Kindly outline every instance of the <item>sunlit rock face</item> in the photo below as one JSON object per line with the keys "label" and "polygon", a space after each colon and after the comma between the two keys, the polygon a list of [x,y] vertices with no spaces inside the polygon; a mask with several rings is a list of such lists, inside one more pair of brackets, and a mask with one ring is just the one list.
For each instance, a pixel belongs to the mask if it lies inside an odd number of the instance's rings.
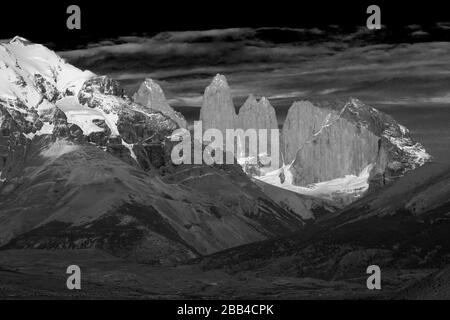
{"label": "sunlit rock face", "polygon": [[182,115],[174,110],[168,103],[166,99],[163,91],[157,83],[151,79],[146,79],[141,85],[137,92],[133,95],[133,100],[137,103],[154,110],[159,111],[173,120],[181,127],[184,128],[188,127],[186,121]]}
{"label": "sunlit rock face", "polygon": [[378,137],[365,128],[361,128],[341,117],[339,113],[333,110],[319,108],[308,102],[300,102],[293,105],[289,112],[283,131],[283,139],[285,143],[286,159],[289,163],[293,161],[292,169],[295,173],[293,182],[297,185],[305,185],[333,179],[352,174],[357,175],[367,166],[376,160],[378,149]]}
{"label": "sunlit rock face", "polygon": [[[399,124],[391,117],[363,103],[357,99],[352,98],[343,101],[319,102],[301,101],[295,102],[289,110],[281,131],[279,142],[279,163],[283,170],[289,170],[289,179],[281,183],[273,181],[271,175],[265,181],[285,188],[294,189],[300,193],[310,191],[294,188],[297,186],[315,189],[318,183],[329,182],[334,186],[327,185],[325,189],[335,190],[341,188],[336,183],[344,183],[342,190],[351,190],[353,200],[366,192],[368,188],[387,185],[407,172],[424,164],[431,158],[420,143],[415,142],[411,137],[408,130]],[[247,174],[260,179],[269,173],[259,162],[261,154],[266,150],[271,157],[270,130],[278,128],[275,110],[267,99],[262,98],[258,101],[254,96],[250,95],[236,117],[229,86],[224,76],[218,74],[206,89],[200,118],[203,122],[203,129],[215,128],[224,132],[227,129],[264,129],[268,131],[266,148],[261,149],[261,141],[258,141],[258,156],[251,155],[247,147],[241,149],[241,153],[237,155],[237,160]],[[348,185],[350,180],[358,182],[353,186]],[[256,164],[250,163],[256,159]]]}
{"label": "sunlit rock face", "polygon": [[309,101],[303,101],[299,102],[295,102],[289,110],[282,128],[283,152],[285,163],[290,163],[294,161],[299,150],[305,143],[313,137],[314,133],[319,131],[327,114],[326,110],[321,109],[315,106]]}
{"label": "sunlit rock face", "polygon": [[408,171],[424,164],[430,158],[421,145],[412,140],[407,129],[398,124],[395,120],[373,108],[362,103],[356,99],[351,99],[345,102],[323,103],[312,103],[308,101],[295,102],[289,111],[282,131],[283,150],[285,161],[292,164],[290,169],[293,175],[293,183],[297,185],[305,185],[334,179],[348,175],[358,175],[371,164],[373,168],[371,174],[371,182],[375,184],[385,184]]}
{"label": "sunlit rock face", "polygon": [[250,129],[265,129],[269,130],[278,128],[275,110],[267,99],[263,96],[259,101],[252,95],[250,95],[242,106],[239,111],[237,124],[239,128],[241,128],[245,130]]}
{"label": "sunlit rock face", "polygon": [[[246,131],[250,129],[255,129],[258,143],[257,146],[257,159],[260,160],[266,156],[270,156],[274,155],[278,157],[278,161],[271,163],[274,169],[278,169],[281,159],[279,149],[280,142],[276,115],[275,110],[270,103],[269,100],[263,97],[258,101],[253,95],[250,95],[240,109],[237,119],[237,127]],[[260,165],[252,166],[249,164],[245,165],[245,161],[249,161],[251,157],[247,144],[242,157],[247,160],[241,160],[244,164],[244,169],[248,174],[253,175],[260,169]],[[272,147],[272,137],[277,145]],[[256,172],[252,172],[252,169],[257,169]],[[272,130],[277,130],[276,132],[272,132]]]}
{"label": "sunlit rock face", "polygon": [[204,130],[212,128],[220,130],[225,136],[226,129],[234,129],[236,125],[236,118],[237,118],[232,98],[231,91],[225,76],[217,74],[209,86],[205,89],[200,116]]}

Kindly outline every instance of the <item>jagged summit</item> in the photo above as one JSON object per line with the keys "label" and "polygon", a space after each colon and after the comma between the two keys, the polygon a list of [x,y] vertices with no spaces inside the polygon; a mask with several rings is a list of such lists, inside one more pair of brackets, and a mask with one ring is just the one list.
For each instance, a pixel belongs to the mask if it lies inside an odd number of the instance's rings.
{"label": "jagged summit", "polygon": [[228,87],[228,83],[226,77],[223,75],[218,73],[213,79],[210,85],[210,86],[227,87]]}
{"label": "jagged summit", "polygon": [[246,100],[240,109],[239,112],[243,111],[250,108],[256,107],[266,109],[272,106],[267,98],[263,97],[262,97],[258,100],[253,94],[249,94],[248,98]]}
{"label": "jagged summit", "polygon": [[181,127],[186,128],[187,126],[186,121],[182,115],[174,110],[168,103],[162,89],[158,83],[152,79],[147,78],[142,84],[136,93],[134,94],[133,99],[135,102],[152,109],[161,112],[169,117],[177,123]]}
{"label": "jagged summit", "polygon": [[236,126],[236,114],[234,106],[230,88],[224,75],[217,74],[214,78],[209,86],[205,90],[202,103],[202,107],[200,111],[200,120],[202,121],[204,130],[211,128],[218,129],[225,133],[227,129],[234,129]]}
{"label": "jagged summit", "polygon": [[371,185],[377,186],[388,184],[409,171],[421,166],[430,159],[422,145],[411,138],[408,130],[399,124],[390,116],[367,105],[355,98],[350,98],[346,100],[327,102],[318,102],[302,101],[294,103],[289,110],[283,128],[282,138],[283,142],[283,152],[287,163],[292,163],[289,169],[293,176],[293,185],[302,186],[337,179],[347,176],[357,177],[370,168],[364,191]]}
{"label": "jagged summit", "polygon": [[350,96],[349,101],[354,107],[358,108],[364,106],[363,102],[359,100],[360,99],[353,97],[351,97]]}
{"label": "jagged summit", "polygon": [[257,103],[257,99],[256,98],[253,94],[249,94],[249,95],[241,108],[243,108],[247,106],[251,105],[255,103]]}
{"label": "jagged summit", "polygon": [[165,98],[163,91],[161,87],[157,82],[150,78],[146,78],[144,82],[145,86],[153,93],[158,94],[160,94]]}
{"label": "jagged summit", "polygon": [[[142,95],[145,93],[150,100],[149,102],[160,103],[166,105],[168,105],[166,101],[166,98],[162,89],[158,83],[152,79],[148,78],[146,78],[144,82],[143,82],[138,90],[139,91],[134,94],[134,100],[143,100],[144,98]],[[150,104],[149,107],[151,107]]]}
{"label": "jagged summit", "polygon": [[67,63],[52,51],[39,44],[34,44],[21,37],[16,37],[9,42],[0,43],[0,98],[7,100],[16,100],[21,101],[22,105],[16,104],[19,109],[23,109],[23,106],[38,108],[48,103],[55,102],[59,95],[69,93],[75,96],[79,91],[83,83],[88,79],[95,75],[90,72],[81,70]]}
{"label": "jagged summit", "polygon": [[[377,186],[388,184],[409,171],[421,166],[431,159],[421,144],[412,139],[407,128],[398,123],[390,116],[365,104],[357,98],[351,97],[345,100],[327,101],[310,101],[304,100],[294,102],[288,112],[280,138],[281,161],[289,165],[285,168],[292,176],[291,182],[296,187],[308,187],[332,180],[334,185],[341,183],[347,184],[344,189],[352,189],[355,185],[355,194],[352,201],[368,189],[369,184]],[[254,95],[250,94],[240,109],[234,122],[234,110],[230,90],[224,76],[218,74],[206,88],[201,113],[201,119],[206,120],[207,128],[230,128],[255,129],[277,129],[278,125],[275,110],[264,96],[258,100]],[[350,178],[353,186],[347,186]]]}
{"label": "jagged summit", "polygon": [[348,100],[341,103],[342,107],[337,104],[334,105],[334,110],[339,110],[339,116],[356,125],[361,128],[365,128],[380,138],[382,142],[387,139],[387,145],[394,145],[401,155],[397,157],[399,163],[411,170],[421,166],[432,159],[425,149],[420,143],[413,140],[409,130],[400,124],[392,117],[364,103],[356,98],[349,98]]}
{"label": "jagged summit", "polygon": [[245,102],[239,110],[238,117],[238,126],[244,129],[277,129],[277,122],[275,110],[270,103],[269,100],[264,97],[260,98],[258,101],[253,94],[250,94]]}
{"label": "jagged summit", "polygon": [[[148,163],[144,164],[138,150],[140,137],[154,130],[161,131],[153,134],[169,135],[178,125],[160,112],[146,110],[141,106],[133,103],[127,98],[117,82],[105,76],[98,76],[88,71],[83,71],[67,63],[54,52],[39,44],[24,44],[22,38],[17,38],[13,41],[0,44],[0,105],[6,121],[0,121],[5,136],[0,132],[0,149],[10,150],[9,144],[13,143],[23,148],[34,141],[60,139],[65,139],[79,143],[89,143],[104,149],[109,149],[112,153],[128,163],[150,167]],[[0,152],[0,170],[5,180],[12,176],[17,165],[7,152]],[[15,133],[19,140],[11,137],[11,133]],[[17,157],[25,156],[18,151]],[[148,128],[152,123],[152,129]]]}
{"label": "jagged summit", "polygon": [[[307,187],[311,184],[339,179],[349,176],[355,177],[370,176],[371,183],[383,185],[424,164],[431,158],[420,143],[414,141],[405,127],[397,123],[392,117],[365,104],[357,98],[351,97],[345,100],[327,101],[295,101],[289,110],[283,126],[280,145],[283,161],[288,164],[293,177],[292,181],[295,185]],[[206,128],[227,128],[258,129],[277,129],[278,125],[275,111],[269,100],[264,97],[258,100],[251,93],[240,109],[234,122],[234,110],[230,90],[224,76],[218,74],[206,89],[200,118],[206,122]],[[369,181],[362,189],[367,190]]]}
{"label": "jagged summit", "polygon": [[260,98],[260,104],[264,106],[268,106],[271,105],[269,100],[265,97],[264,96]]}

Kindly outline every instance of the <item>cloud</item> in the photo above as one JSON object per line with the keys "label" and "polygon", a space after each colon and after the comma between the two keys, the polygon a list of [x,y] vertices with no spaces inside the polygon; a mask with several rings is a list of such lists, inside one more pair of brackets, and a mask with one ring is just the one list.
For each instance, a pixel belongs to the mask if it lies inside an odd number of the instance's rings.
{"label": "cloud", "polygon": [[247,28],[230,28],[228,29],[217,29],[197,31],[188,31],[166,32],[161,33],[154,37],[154,40],[158,41],[183,43],[190,42],[209,42],[211,41],[216,42],[225,41],[229,42],[234,41],[242,41],[242,40],[254,37],[256,32],[255,29]]}
{"label": "cloud", "polygon": [[438,28],[445,30],[450,30],[450,22],[439,22],[436,24]]}
{"label": "cloud", "polygon": [[190,97],[183,97],[168,99],[168,103],[173,106],[195,106],[199,107],[202,105],[203,97],[201,94],[200,96]]}
{"label": "cloud", "polygon": [[[234,96],[243,99],[251,93],[257,96],[265,96],[272,100],[288,103],[294,100],[324,95],[332,99],[351,95],[373,103],[388,101],[402,103],[418,101],[422,103],[443,103],[438,97],[445,97],[446,86],[450,81],[450,47],[447,41],[421,42],[432,37],[430,30],[416,24],[404,28],[405,43],[390,40],[388,29],[373,33],[363,26],[345,34],[338,25],[320,29],[266,28],[240,28],[199,31],[163,32],[152,37],[128,36],[112,39],[105,39],[76,50],[60,52],[63,57],[78,67],[91,70],[99,74],[107,74],[122,82],[127,91],[133,93],[147,76],[158,80],[171,103],[178,105],[200,106],[203,91],[216,73],[226,74]],[[445,29],[449,24],[441,23],[439,31]]]}
{"label": "cloud", "polygon": [[328,88],[330,89],[325,89],[318,92],[319,95],[326,95],[341,91],[346,90],[342,88]]}
{"label": "cloud", "polygon": [[450,105],[450,92],[443,95],[433,96],[425,96],[421,95],[401,97],[401,98],[390,100],[379,100],[378,103],[385,105],[391,105],[414,106],[419,106],[421,107],[425,105],[442,105],[446,106]]}
{"label": "cloud", "polygon": [[425,98],[427,102],[430,102],[440,104],[445,104],[450,105],[450,92],[442,96],[438,96],[429,98]]}
{"label": "cloud", "polygon": [[412,30],[418,30],[422,29],[422,26],[418,24],[413,24],[406,26],[407,29]]}
{"label": "cloud", "polygon": [[292,92],[282,93],[272,95],[267,97],[268,99],[272,99],[274,100],[279,99],[298,98],[304,97],[310,92],[306,91],[296,91]]}
{"label": "cloud", "polygon": [[415,37],[422,37],[431,35],[429,33],[422,30],[418,30],[411,33],[411,35]]}

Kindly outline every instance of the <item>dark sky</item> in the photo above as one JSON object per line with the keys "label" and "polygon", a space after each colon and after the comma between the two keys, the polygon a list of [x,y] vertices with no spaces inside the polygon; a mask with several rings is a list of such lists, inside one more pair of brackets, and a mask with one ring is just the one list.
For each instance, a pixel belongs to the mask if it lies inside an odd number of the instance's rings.
{"label": "dark sky", "polygon": [[[109,1],[99,0],[93,1],[59,0],[57,1],[10,1],[1,3],[0,38],[10,38],[17,34],[41,43],[52,43],[55,49],[73,48],[86,42],[98,39],[133,34],[141,35],[146,34],[150,36],[162,31],[200,30],[235,27],[285,27],[304,28],[321,27],[334,24],[350,28],[364,24],[367,18],[366,9],[369,4],[378,4],[382,11],[382,23],[386,25],[396,34],[395,29],[411,24],[427,25],[440,21],[450,21],[450,11],[446,10],[445,1],[419,1],[326,1],[316,0],[312,1],[300,0],[255,1],[233,0],[219,1],[215,0],[175,1],[171,0],[121,1]],[[82,11],[82,31],[69,31],[66,27],[66,7],[71,4],[79,4]]]}

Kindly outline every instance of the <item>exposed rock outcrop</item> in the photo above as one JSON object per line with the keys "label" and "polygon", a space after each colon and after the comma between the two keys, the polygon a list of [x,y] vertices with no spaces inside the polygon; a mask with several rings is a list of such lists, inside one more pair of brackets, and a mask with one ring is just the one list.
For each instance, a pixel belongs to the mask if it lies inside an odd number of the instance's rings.
{"label": "exposed rock outcrop", "polygon": [[205,90],[200,115],[200,120],[202,121],[203,131],[212,128],[217,129],[222,131],[225,136],[226,129],[234,129],[236,125],[236,114],[231,94],[231,90],[224,75],[217,74],[209,86]]}
{"label": "exposed rock outcrop", "polygon": [[430,158],[421,145],[412,140],[407,130],[390,117],[369,106],[365,105],[355,98],[345,102],[325,103],[312,103],[308,101],[295,102],[290,109],[283,127],[282,139],[283,143],[283,151],[286,163],[292,163],[291,169],[293,176],[293,183],[297,185],[305,185],[334,179],[348,175],[358,175],[369,165],[373,166],[372,179],[373,183],[386,183],[410,170],[422,165]]}
{"label": "exposed rock outcrop", "polygon": [[[338,179],[340,181],[333,181],[333,194],[336,194],[336,183],[346,183],[342,196],[346,199],[344,203],[350,202],[346,195],[350,189],[352,202],[369,188],[386,185],[405,173],[426,163],[430,158],[421,144],[413,141],[407,129],[400,125],[391,117],[353,98],[346,101],[320,102],[300,101],[293,104],[288,113],[284,123],[279,143],[280,150],[279,161],[280,165],[284,164],[289,172],[289,179],[275,185],[301,191],[291,186],[305,186]],[[240,109],[237,117],[235,114],[230,89],[224,76],[218,74],[206,89],[200,116],[203,121],[203,129],[216,128],[223,132],[227,129],[265,129],[269,131],[278,128],[275,110],[264,97],[259,102],[251,94]],[[238,154],[238,161],[250,176],[264,176],[260,159],[262,152],[258,140],[258,155],[254,164],[255,156],[249,154],[248,146]],[[269,147],[270,151],[270,136],[268,136]],[[263,181],[270,182],[271,178]]]}
{"label": "exposed rock outcrop", "polygon": [[[105,119],[92,120],[95,125],[103,130],[89,133],[89,140],[111,152],[127,163],[133,158],[135,164],[146,170],[158,171],[159,167],[151,166],[150,164],[170,165],[170,150],[165,149],[165,144],[169,143],[168,138],[179,126],[173,119],[159,111],[133,102],[126,97],[117,82],[105,77],[95,77],[86,81],[79,93],[79,102],[84,101],[88,107],[102,110]],[[165,162],[160,161],[165,158]]]}
{"label": "exposed rock outcrop", "polygon": [[239,110],[238,117],[237,126],[245,130],[250,129],[278,129],[277,120],[275,110],[270,103],[269,100],[264,97],[262,97],[258,102],[253,95],[250,95],[242,106]]}
{"label": "exposed rock outcrop", "polygon": [[187,124],[184,118],[181,113],[175,111],[168,103],[166,99],[163,91],[157,83],[151,79],[146,79],[142,84],[138,90],[134,95],[133,100],[137,103],[154,110],[159,111],[173,120],[182,128],[187,128]]}
{"label": "exposed rock outcrop", "polygon": [[[337,112],[327,109],[321,109],[308,102],[301,102],[293,105],[290,110],[283,131],[283,140],[285,144],[286,159],[289,163],[294,161],[291,168],[294,172],[294,185],[305,185],[330,180],[348,175],[358,175],[367,166],[375,162],[378,151],[378,137],[364,127],[360,128],[341,117]],[[291,158],[294,153],[296,158]]]}
{"label": "exposed rock outcrop", "polygon": [[[263,96],[258,102],[255,97],[251,94],[239,110],[239,114],[236,116],[230,89],[226,79],[223,75],[217,74],[205,91],[202,108],[201,107],[200,118],[204,130],[212,128],[220,130],[225,138],[226,129],[243,129],[244,132],[250,129],[255,129],[258,140],[257,155],[267,154],[266,156],[271,154],[271,129],[278,129],[276,114],[274,109],[268,100]],[[237,156],[241,158],[257,160],[255,155],[250,155],[248,141],[245,144],[246,148],[239,149]],[[259,130],[266,130],[267,134],[266,147],[259,144]],[[243,147],[244,141],[237,140],[241,147]],[[251,166],[258,166],[258,161]],[[252,167],[251,170],[256,169]],[[244,170],[249,173],[247,169]]]}
{"label": "exposed rock outcrop", "polygon": [[[279,137],[275,140],[278,145],[272,150],[272,134],[273,134],[272,130],[278,130],[278,125],[275,110],[270,103],[264,96],[258,102],[253,95],[250,95],[239,110],[239,112],[236,123],[236,127],[244,130],[255,129],[257,134],[258,141],[257,158],[257,162],[253,164],[248,163],[244,165],[244,169],[250,176],[257,175],[260,169],[260,161],[261,157],[272,156],[274,151],[278,153],[278,160],[276,163],[280,164],[281,160],[279,146],[280,144],[279,135],[273,135],[274,138]],[[263,132],[262,130],[266,130],[266,140],[264,143],[261,139]],[[245,152],[245,156],[249,155],[247,143]],[[272,169],[277,169],[278,167]]]}

